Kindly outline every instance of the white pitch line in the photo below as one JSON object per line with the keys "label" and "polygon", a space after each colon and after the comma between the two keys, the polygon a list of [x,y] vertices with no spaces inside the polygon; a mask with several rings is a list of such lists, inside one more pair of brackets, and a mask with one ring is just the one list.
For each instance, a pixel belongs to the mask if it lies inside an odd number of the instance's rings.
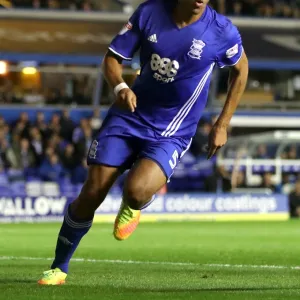
{"label": "white pitch line", "polygon": [[[296,270],[300,270],[300,266],[293,266],[271,265],[257,265],[235,264],[203,264],[184,262],[168,262],[160,261],[162,262],[156,261],[144,261],[122,260],[113,260],[103,259],[105,260],[95,259],[75,258],[70,261],[75,262],[90,262],[95,263],[128,264],[134,264],[155,265],[159,265],[182,266],[196,266],[205,267],[228,268],[243,268],[266,269],[281,269]],[[31,257],[17,256],[0,256],[0,260],[26,260],[30,261],[31,260],[35,261],[40,260],[52,261],[54,258]]]}

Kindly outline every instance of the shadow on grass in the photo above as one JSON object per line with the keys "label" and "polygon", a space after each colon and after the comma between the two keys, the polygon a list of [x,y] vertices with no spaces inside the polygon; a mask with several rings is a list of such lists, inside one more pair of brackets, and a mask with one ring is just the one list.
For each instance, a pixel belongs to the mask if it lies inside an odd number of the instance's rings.
{"label": "shadow on grass", "polygon": [[119,290],[121,290],[134,293],[135,292],[144,292],[165,293],[170,293],[174,292],[178,293],[195,292],[242,292],[269,291],[290,290],[299,290],[300,292],[300,287],[285,287],[279,288],[281,287],[246,287],[226,288],[222,287],[210,288],[200,288],[195,287],[193,288],[119,288]]}
{"label": "shadow on grass", "polygon": [[[215,287],[211,288],[203,287],[192,287],[188,288],[182,287],[168,287],[164,288],[156,287],[137,287],[119,286],[117,287],[110,284],[104,285],[106,284],[81,285],[79,284],[74,285],[71,283],[60,286],[68,289],[73,292],[80,291],[90,292],[95,293],[95,287],[98,292],[109,290],[117,294],[122,293],[171,293],[204,292],[249,292],[272,291],[287,291],[289,290],[300,291],[300,286],[290,287],[275,287],[271,286],[263,287],[232,287],[228,288],[224,287]],[[27,279],[5,278],[0,278],[0,285],[19,284],[27,284],[31,287],[35,285],[40,287],[35,279]]]}
{"label": "shadow on grass", "polygon": [[0,279],[0,285],[3,284],[20,284],[31,283],[31,284],[34,283],[38,282],[36,280],[22,279],[7,278],[5,279]]}

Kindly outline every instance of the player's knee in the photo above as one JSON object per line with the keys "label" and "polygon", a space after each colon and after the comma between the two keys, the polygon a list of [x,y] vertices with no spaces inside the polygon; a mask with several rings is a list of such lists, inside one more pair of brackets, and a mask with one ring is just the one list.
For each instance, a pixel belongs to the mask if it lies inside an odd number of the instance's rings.
{"label": "player's knee", "polygon": [[107,189],[105,185],[101,184],[101,182],[87,180],[84,185],[79,196],[79,200],[85,205],[90,207],[94,210],[96,210],[103,201],[106,195],[106,191]]}
{"label": "player's knee", "polygon": [[127,204],[133,209],[138,210],[142,208],[145,204],[147,201],[149,197],[148,197],[147,193],[143,187],[144,186],[133,184],[128,184],[124,189],[124,199]]}

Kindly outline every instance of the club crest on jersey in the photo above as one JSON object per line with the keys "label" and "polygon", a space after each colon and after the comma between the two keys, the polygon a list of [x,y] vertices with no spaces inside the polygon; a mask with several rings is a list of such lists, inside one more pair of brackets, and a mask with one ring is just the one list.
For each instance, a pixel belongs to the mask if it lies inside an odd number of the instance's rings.
{"label": "club crest on jersey", "polygon": [[200,60],[201,59],[201,55],[203,51],[203,48],[207,45],[201,40],[199,40],[193,39],[193,43],[191,47],[190,48],[190,52],[189,50],[188,54],[191,58]]}
{"label": "club crest on jersey", "polygon": [[121,31],[120,30],[119,35],[123,35],[127,32],[131,30],[132,30],[133,26],[131,23],[132,22],[127,22],[129,23],[125,24]]}

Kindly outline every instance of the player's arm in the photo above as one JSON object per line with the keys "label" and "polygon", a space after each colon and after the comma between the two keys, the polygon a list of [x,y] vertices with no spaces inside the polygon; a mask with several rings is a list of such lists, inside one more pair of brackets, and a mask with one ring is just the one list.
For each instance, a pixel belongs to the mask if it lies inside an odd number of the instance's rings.
{"label": "player's arm", "polygon": [[226,101],[222,111],[218,119],[212,129],[209,138],[209,144],[208,159],[214,155],[218,149],[225,145],[227,141],[227,130],[233,115],[240,101],[246,86],[248,75],[248,60],[243,48],[241,37],[236,27],[230,22],[228,22],[222,31],[222,36],[220,39],[220,43],[216,59],[217,64],[220,68],[229,67],[230,69],[228,92]]}
{"label": "player's arm", "polygon": [[107,81],[110,86],[114,91],[116,98],[115,104],[123,108],[128,109],[132,112],[134,112],[136,107],[136,96],[132,90],[128,87],[123,78],[122,75],[123,70],[122,65],[122,57],[118,56],[109,50],[105,56],[102,65],[102,69],[105,77]]}
{"label": "player's arm", "polygon": [[210,134],[209,142],[209,146],[208,159],[212,157],[216,152],[220,148],[226,144],[227,140],[227,129],[240,101],[245,89],[247,83],[248,75],[248,60],[246,55],[244,51],[243,51],[238,63],[231,67],[230,68],[227,99],[220,115],[213,127]]}
{"label": "player's arm", "polygon": [[106,80],[114,91],[116,98],[116,104],[133,112],[135,111],[136,105],[136,97],[133,91],[126,84],[122,76],[122,61],[132,59],[136,51],[140,48],[142,35],[142,24],[141,17],[143,8],[142,4],[134,13],[128,22],[111,43],[108,51],[103,61],[102,67]]}
{"label": "player's arm", "polygon": [[243,52],[241,58],[238,63],[230,68],[228,84],[228,92],[226,101],[222,111],[217,122],[216,126],[221,127],[227,129],[230,123],[232,117],[235,112],[243,94],[245,90],[247,82],[248,76],[248,60],[246,55],[244,51]]}

